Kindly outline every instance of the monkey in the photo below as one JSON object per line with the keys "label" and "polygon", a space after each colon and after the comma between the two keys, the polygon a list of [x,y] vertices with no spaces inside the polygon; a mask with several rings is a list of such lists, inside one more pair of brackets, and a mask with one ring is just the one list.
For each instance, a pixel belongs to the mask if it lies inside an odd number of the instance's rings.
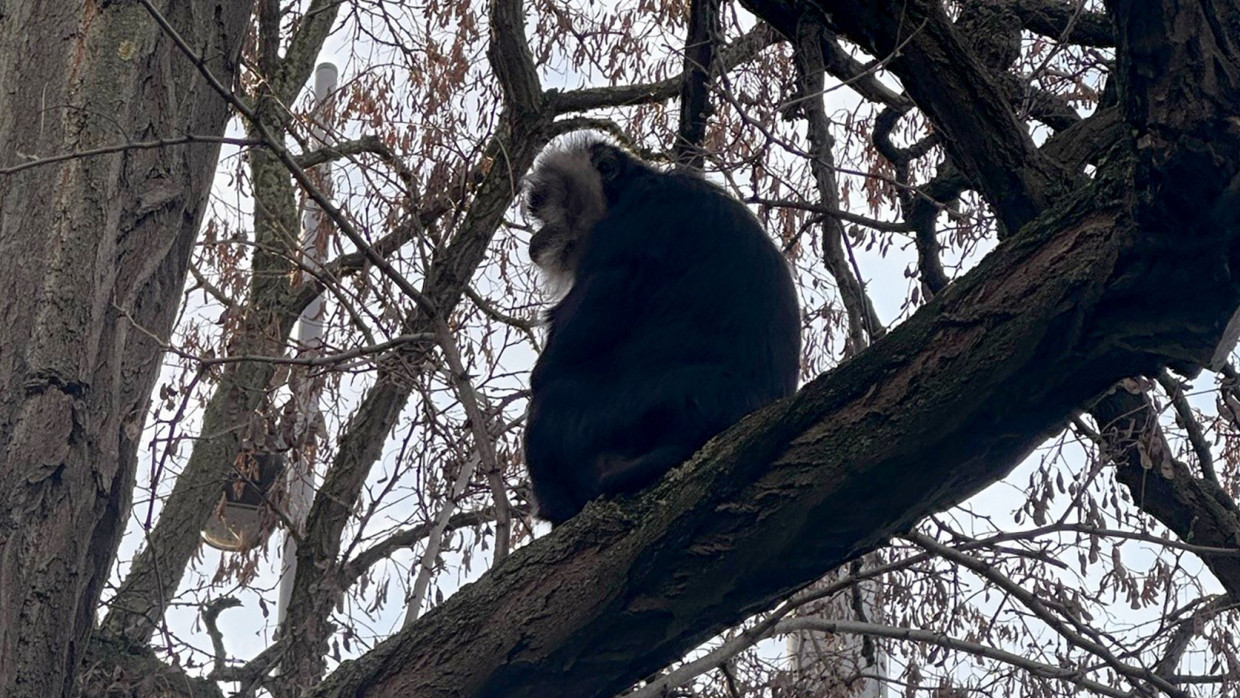
{"label": "monkey", "polygon": [[556,301],[546,313],[546,341],[531,374],[524,450],[537,516],[558,526],[595,498],[643,490],[698,451],[707,441],[758,407],[795,392],[800,364],[800,311],[789,265],[748,207],[694,171],[658,169],[596,133],[580,132],[548,145],[536,160],[526,185],[525,212],[537,225],[529,244],[530,256]]}

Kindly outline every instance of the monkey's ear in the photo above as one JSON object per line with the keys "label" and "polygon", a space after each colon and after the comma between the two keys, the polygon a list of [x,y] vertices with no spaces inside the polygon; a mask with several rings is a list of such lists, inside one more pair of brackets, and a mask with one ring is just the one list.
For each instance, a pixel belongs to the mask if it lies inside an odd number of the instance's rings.
{"label": "monkey's ear", "polygon": [[548,202],[548,194],[546,185],[540,182],[529,188],[526,198],[526,204],[529,210],[536,215]]}
{"label": "monkey's ear", "polygon": [[623,163],[618,153],[611,149],[605,149],[599,156],[595,166],[601,178],[605,182],[611,182],[618,178],[621,172]]}

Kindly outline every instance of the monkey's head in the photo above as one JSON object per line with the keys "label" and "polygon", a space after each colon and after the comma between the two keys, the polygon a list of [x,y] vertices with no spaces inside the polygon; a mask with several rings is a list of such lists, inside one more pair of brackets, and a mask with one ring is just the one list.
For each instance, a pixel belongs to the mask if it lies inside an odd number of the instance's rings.
{"label": "monkey's head", "polygon": [[543,273],[551,289],[558,294],[571,286],[584,245],[595,225],[607,214],[608,200],[614,200],[623,181],[637,169],[646,169],[646,165],[599,134],[592,132],[580,132],[567,136],[540,153],[528,178],[524,202],[525,213],[540,224],[530,240],[529,253],[532,261]]}

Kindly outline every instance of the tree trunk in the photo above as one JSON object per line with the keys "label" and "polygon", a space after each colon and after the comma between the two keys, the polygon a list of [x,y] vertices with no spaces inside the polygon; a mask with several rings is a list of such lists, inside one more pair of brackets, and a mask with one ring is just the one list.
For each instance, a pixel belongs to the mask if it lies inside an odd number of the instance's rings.
{"label": "tree trunk", "polygon": [[[138,444],[160,361],[179,303],[189,256],[216,166],[219,142],[197,142],[158,147],[113,148],[161,139],[219,138],[229,114],[227,103],[139,3],[70,3],[34,0],[6,5],[0,20],[0,145],[0,313],[5,336],[0,345],[0,489],[7,497],[0,509],[0,696],[66,696],[92,627],[102,585],[109,573],[130,504]],[[154,3],[222,85],[232,84],[250,6],[237,2]]]}

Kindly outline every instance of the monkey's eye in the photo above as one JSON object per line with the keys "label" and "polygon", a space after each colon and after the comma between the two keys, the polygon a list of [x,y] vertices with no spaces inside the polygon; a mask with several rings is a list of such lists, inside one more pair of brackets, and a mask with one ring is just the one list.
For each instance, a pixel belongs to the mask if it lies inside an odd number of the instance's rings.
{"label": "monkey's eye", "polygon": [[596,166],[597,170],[604,181],[612,181],[619,175],[620,169],[620,163],[617,157],[611,154],[606,154],[600,158]]}

